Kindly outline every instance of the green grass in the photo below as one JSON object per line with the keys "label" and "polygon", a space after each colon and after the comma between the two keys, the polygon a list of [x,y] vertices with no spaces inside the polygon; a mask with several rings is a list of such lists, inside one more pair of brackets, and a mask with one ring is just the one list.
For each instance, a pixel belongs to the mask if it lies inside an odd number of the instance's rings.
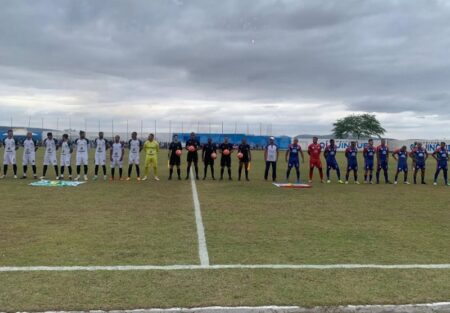
{"label": "green grass", "polygon": [[[442,186],[431,186],[434,162],[430,160],[426,186],[357,185],[319,184],[316,178],[313,188],[306,190],[278,189],[263,180],[262,152],[254,151],[250,182],[199,180],[197,185],[211,264],[329,264],[346,263],[407,264],[450,263],[449,188]],[[76,188],[45,188],[27,186],[30,180],[0,180],[0,266],[65,265],[144,265],[199,264],[194,213],[190,183],[185,181],[167,181],[166,151],[162,151],[160,158],[160,181],[132,182],[89,182]],[[450,270],[242,270],[225,270],[110,272],[64,272],[0,273],[0,311],[16,311],[98,309],[124,309],[158,307],[222,305],[321,305],[424,302],[448,300],[450,293]],[[279,178],[285,175],[285,161],[279,163]],[[237,163],[233,157],[233,174],[236,179]],[[301,167],[303,180],[307,171],[306,164]],[[216,178],[220,169],[216,166]]]}

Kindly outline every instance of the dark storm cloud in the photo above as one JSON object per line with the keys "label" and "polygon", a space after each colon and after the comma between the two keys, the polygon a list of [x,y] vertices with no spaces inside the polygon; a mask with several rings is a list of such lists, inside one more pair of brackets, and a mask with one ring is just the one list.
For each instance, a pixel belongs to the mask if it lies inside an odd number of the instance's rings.
{"label": "dark storm cloud", "polygon": [[[242,108],[241,103],[253,106],[269,119],[272,103],[316,103],[319,111],[326,113],[332,105],[341,104],[345,110],[385,113],[415,112],[419,115],[439,113],[448,115],[450,76],[450,62],[448,56],[450,49],[450,8],[447,2],[435,0],[401,1],[364,1],[354,0],[332,1],[182,1],[3,1],[0,13],[0,84],[3,90],[64,93],[78,97],[87,106],[93,103],[110,106],[122,106],[127,102],[154,102],[176,107],[173,103],[180,99],[233,103],[228,110],[205,109],[204,113],[214,119],[217,111],[231,115]],[[279,110],[279,117],[290,113]],[[0,107],[6,102],[0,98]]]}

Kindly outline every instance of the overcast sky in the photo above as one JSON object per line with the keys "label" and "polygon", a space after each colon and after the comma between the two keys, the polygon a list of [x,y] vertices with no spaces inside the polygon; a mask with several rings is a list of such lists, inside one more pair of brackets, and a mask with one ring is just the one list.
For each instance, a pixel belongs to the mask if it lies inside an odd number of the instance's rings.
{"label": "overcast sky", "polygon": [[218,125],[222,121],[233,128],[237,121],[240,129],[248,123],[252,129],[259,123],[273,123],[274,132],[292,135],[303,133],[328,134],[336,119],[351,113],[367,112],[376,114],[388,132],[387,136],[400,138],[423,137],[450,137],[450,2],[433,0],[375,1],[348,0],[237,1],[186,1],[182,0],[140,1],[28,1],[2,1],[0,13],[0,124],[9,124],[11,115],[15,124],[27,124],[30,116],[33,124],[40,125],[43,116],[47,127],[55,127],[56,119],[66,127],[69,115],[72,123],[87,120],[90,125],[110,125],[113,118],[118,124],[128,119],[133,128],[142,119],[167,124],[169,120]]}

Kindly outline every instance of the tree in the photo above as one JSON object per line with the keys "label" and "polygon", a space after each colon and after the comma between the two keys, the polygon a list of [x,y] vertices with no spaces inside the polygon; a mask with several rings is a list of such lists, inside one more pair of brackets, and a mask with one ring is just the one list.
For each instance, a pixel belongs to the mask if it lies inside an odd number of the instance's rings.
{"label": "tree", "polygon": [[333,132],[336,138],[343,138],[356,137],[358,140],[362,137],[367,137],[376,136],[380,138],[386,131],[381,125],[374,115],[368,114],[363,114],[359,115],[350,115],[344,118],[337,120],[333,125]]}

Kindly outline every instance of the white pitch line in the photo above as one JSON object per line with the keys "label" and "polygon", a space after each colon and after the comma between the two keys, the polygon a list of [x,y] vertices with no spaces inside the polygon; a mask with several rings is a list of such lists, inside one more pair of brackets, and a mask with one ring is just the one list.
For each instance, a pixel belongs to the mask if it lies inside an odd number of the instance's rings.
{"label": "white pitch line", "polygon": [[204,227],[202,219],[201,208],[196,185],[193,171],[191,166],[190,173],[193,200],[195,212],[195,216],[197,232],[198,240],[199,252],[200,262],[201,266],[209,266],[209,257],[207,247]]}
{"label": "white pitch line", "polygon": [[234,264],[227,264],[223,265],[138,265],[110,266],[6,266],[0,267],[0,272],[22,272],[45,271],[152,271],[150,270],[161,271],[190,270],[212,270],[235,269],[269,269],[280,270],[287,269],[310,270],[329,270],[342,269],[346,270],[359,269],[380,269],[384,270],[397,269],[401,270],[410,269],[432,269],[436,270],[443,269],[445,270],[450,269],[450,264],[388,264],[384,265],[378,264],[326,264],[322,265],[306,264],[293,265],[287,264],[262,264],[256,265]]}

